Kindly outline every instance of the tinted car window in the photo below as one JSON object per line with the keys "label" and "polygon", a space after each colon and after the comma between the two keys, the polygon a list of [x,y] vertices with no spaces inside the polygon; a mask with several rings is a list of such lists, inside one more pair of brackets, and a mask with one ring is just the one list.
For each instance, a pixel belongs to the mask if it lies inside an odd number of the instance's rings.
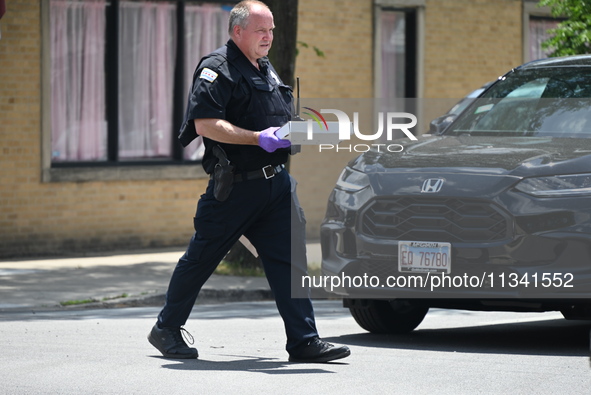
{"label": "tinted car window", "polygon": [[587,68],[562,68],[544,69],[517,70],[496,83],[478,99],[446,130],[445,134],[457,135],[461,134],[480,135],[569,137],[591,138],[591,70]]}

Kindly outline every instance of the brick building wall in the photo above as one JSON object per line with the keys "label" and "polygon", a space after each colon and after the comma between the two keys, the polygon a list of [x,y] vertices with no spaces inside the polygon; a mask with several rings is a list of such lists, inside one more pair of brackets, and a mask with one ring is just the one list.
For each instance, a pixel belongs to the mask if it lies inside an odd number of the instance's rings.
{"label": "brick building wall", "polygon": [[[424,7],[424,24],[422,33],[424,41],[423,66],[423,91],[417,95],[423,98],[449,98],[442,102],[443,108],[449,109],[454,102],[480,86],[522,63],[522,0],[426,0]],[[301,50],[296,63],[296,74],[302,77],[302,97],[327,98],[365,98],[374,96],[374,39],[373,32],[374,6],[371,0],[362,1],[350,0],[324,1],[300,0],[298,39],[317,46],[325,51],[327,57],[319,58],[310,51]],[[336,153],[319,153],[317,148],[305,147],[303,153],[293,158],[292,172],[299,182],[300,199],[306,212],[309,238],[318,238],[320,225],[325,213],[327,199],[339,174],[348,161],[358,155],[346,152]],[[413,2],[393,0],[393,5],[400,4],[399,9]],[[429,105],[440,104],[433,101]]]}
{"label": "brick building wall", "polygon": [[495,80],[499,76],[522,63],[522,0],[427,0],[425,11],[425,40],[424,89],[423,98],[460,98],[489,81]]}
{"label": "brick building wall", "polygon": [[[140,180],[45,182],[43,164],[42,105],[43,74],[42,59],[41,0],[14,0],[7,3],[8,12],[0,22],[0,156],[0,257],[76,253],[89,251],[177,246],[184,247],[192,234],[192,220],[197,200],[208,181],[202,177],[178,179],[166,177]],[[521,0],[425,0],[423,86],[422,97],[459,97],[522,62]],[[326,56],[320,59],[312,50],[300,47],[295,73],[301,78],[302,98],[361,98],[373,96],[373,29],[374,7],[372,0],[300,0],[298,39],[323,50]],[[307,215],[309,238],[317,238],[328,195],[344,163],[355,154],[319,155],[313,147],[305,147],[304,152],[294,157],[291,163],[292,172],[299,181],[299,195]]]}
{"label": "brick building wall", "polygon": [[42,182],[41,147],[42,114],[41,101],[41,0],[19,0],[7,2],[7,12],[0,22],[2,33],[0,47],[0,257],[39,254],[61,254],[73,252],[170,246],[185,246],[192,234],[192,219],[198,197],[205,188],[206,180],[170,180],[75,182]]}

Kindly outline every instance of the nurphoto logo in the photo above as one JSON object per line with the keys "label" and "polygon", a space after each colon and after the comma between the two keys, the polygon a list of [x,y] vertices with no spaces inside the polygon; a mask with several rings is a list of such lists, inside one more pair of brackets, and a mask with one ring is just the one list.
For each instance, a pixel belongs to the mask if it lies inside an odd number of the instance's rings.
{"label": "nurphoto logo", "polygon": [[[403,112],[379,112],[377,115],[377,131],[368,134],[361,131],[359,124],[359,112],[353,112],[353,123],[347,114],[343,111],[335,109],[323,109],[317,111],[309,107],[303,107],[311,112],[303,112],[312,118],[307,120],[307,140],[314,140],[314,133],[321,133],[325,134],[326,132],[338,134],[338,142],[348,141],[352,139],[353,135],[360,140],[367,141],[374,141],[377,143],[369,144],[351,144],[347,145],[337,144],[319,144],[319,152],[330,150],[338,151],[359,152],[367,152],[373,147],[379,151],[390,152],[401,152],[404,147],[400,144],[389,144],[393,139],[400,138],[394,134],[400,131],[411,140],[417,140],[417,137],[409,130],[417,125],[417,117],[411,113]],[[336,116],[338,122],[327,122],[325,118],[322,114],[332,114]],[[384,140],[384,133],[386,143],[382,143]]]}

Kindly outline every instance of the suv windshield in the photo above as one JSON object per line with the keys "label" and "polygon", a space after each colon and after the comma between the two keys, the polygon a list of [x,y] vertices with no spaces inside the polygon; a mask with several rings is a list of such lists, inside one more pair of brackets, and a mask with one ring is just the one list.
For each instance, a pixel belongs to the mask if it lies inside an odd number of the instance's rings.
{"label": "suv windshield", "polygon": [[480,98],[476,99],[444,133],[447,135],[469,134],[474,135],[525,136],[569,137],[591,138],[591,67],[554,67],[552,68],[537,68],[518,70],[504,77],[496,83]]}

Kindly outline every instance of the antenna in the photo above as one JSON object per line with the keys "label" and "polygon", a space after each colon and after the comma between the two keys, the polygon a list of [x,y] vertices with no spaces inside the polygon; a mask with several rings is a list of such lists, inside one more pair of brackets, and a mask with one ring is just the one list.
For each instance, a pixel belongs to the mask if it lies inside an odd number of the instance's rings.
{"label": "antenna", "polygon": [[295,120],[299,121],[303,121],[303,118],[300,117],[300,82],[299,77],[296,77],[296,93],[297,97],[296,104],[296,113],[294,119]]}
{"label": "antenna", "polygon": [[300,108],[300,82],[299,77],[296,77],[296,81],[297,99],[297,105],[296,114],[299,118]]}

